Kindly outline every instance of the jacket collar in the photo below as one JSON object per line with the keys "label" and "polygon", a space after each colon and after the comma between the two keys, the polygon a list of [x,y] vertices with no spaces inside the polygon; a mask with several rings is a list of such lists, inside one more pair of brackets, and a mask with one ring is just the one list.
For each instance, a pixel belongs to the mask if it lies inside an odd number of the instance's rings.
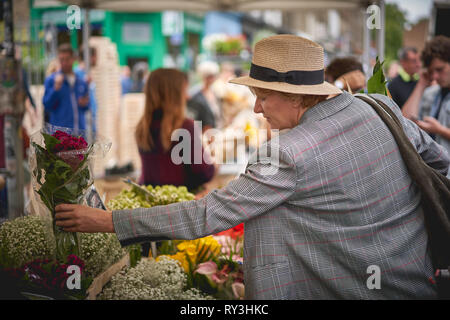
{"label": "jacket collar", "polygon": [[340,95],[327,100],[321,102],[307,110],[302,116],[299,122],[299,125],[315,121],[319,121],[332,115],[340,111],[346,107],[353,102],[354,98],[351,94],[344,90]]}

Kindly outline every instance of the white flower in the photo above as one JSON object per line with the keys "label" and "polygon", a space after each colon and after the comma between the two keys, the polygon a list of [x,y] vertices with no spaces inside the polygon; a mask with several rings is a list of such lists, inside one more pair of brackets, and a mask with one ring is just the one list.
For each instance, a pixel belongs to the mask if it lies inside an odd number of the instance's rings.
{"label": "white flower", "polygon": [[28,262],[39,258],[43,259],[52,258],[55,253],[55,242],[52,229],[52,223],[50,219],[37,216],[24,216],[13,220],[7,221],[0,226],[0,265],[9,268],[17,268],[22,266]]}
{"label": "white flower", "polygon": [[154,259],[142,259],[135,268],[128,268],[116,274],[98,297],[100,299],[108,300],[112,299],[117,300],[197,300],[214,299],[210,296],[206,296],[196,289],[185,290],[187,281],[187,277],[183,270],[176,261],[167,257],[161,257],[157,263]]}

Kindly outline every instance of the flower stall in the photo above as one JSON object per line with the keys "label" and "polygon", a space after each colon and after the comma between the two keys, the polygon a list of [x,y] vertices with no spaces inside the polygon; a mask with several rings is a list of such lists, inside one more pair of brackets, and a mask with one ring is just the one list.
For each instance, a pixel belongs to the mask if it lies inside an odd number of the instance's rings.
{"label": "flower stall", "polygon": [[[167,240],[158,242],[156,258],[143,258],[135,268],[129,268],[116,275],[99,296],[100,299],[149,299],[148,297],[167,299],[243,299],[244,295],[243,272],[242,268],[243,256],[243,224],[215,235],[193,240]],[[141,207],[149,207],[168,204],[176,202],[193,200],[195,195],[187,191],[187,187],[163,186],[140,186],[128,181],[130,188],[124,189],[114,198],[109,201],[107,205],[111,210],[130,209]],[[165,278],[163,270],[171,265],[184,275],[182,280],[184,291],[168,289],[162,292],[154,286],[155,283],[166,283],[158,280],[148,282],[149,278]],[[144,270],[145,266],[154,266]],[[155,267],[162,264],[159,268]]]}
{"label": "flower stall", "polygon": [[[94,189],[90,161],[107,153],[110,144],[101,141],[87,142],[83,133],[61,128],[48,126],[32,137],[31,142],[33,152],[30,158],[30,167],[32,171],[32,184],[37,200],[41,204],[39,215],[29,215],[5,222],[0,227],[0,271],[9,277],[25,299],[136,299],[165,300],[242,299],[244,295],[242,264],[243,230],[242,225],[216,235],[190,241],[170,240],[158,242],[148,257],[141,257],[142,249],[139,244],[122,248],[115,234],[105,233],[77,233],[67,232],[55,225],[55,207],[62,203],[85,204],[111,210],[145,208],[195,199],[195,195],[182,186],[140,186],[129,179],[125,181],[127,187],[104,205],[98,196],[95,203],[91,198]],[[81,271],[80,285],[76,287],[68,286],[74,265]]]}

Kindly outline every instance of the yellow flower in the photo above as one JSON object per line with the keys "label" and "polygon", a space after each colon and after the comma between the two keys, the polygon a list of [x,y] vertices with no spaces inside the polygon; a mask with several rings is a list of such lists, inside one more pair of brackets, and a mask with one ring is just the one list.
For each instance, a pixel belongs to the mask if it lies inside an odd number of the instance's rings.
{"label": "yellow flower", "polygon": [[172,255],[161,255],[156,258],[156,261],[159,261],[160,257],[165,256],[166,256],[174,260],[179,261],[182,267],[185,271],[185,272],[189,272],[189,264],[186,258],[186,256],[184,252],[177,252],[176,254]]}
{"label": "yellow flower", "polygon": [[195,271],[195,267],[199,264],[210,260],[220,254],[221,246],[218,241],[211,236],[193,240],[188,240],[180,242],[177,246],[178,252],[175,254],[168,257],[176,260],[180,262],[184,270],[188,273],[194,271],[189,269],[189,260],[192,264],[192,267]]}

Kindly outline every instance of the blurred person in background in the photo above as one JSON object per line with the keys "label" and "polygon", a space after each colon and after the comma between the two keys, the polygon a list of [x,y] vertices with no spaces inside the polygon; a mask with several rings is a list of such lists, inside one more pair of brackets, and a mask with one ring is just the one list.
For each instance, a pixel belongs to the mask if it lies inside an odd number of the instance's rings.
{"label": "blurred person in background", "polygon": [[242,75],[248,73],[248,71],[244,70],[240,67],[237,67],[231,62],[226,61],[221,64],[221,71],[212,87],[213,90],[219,100],[222,110],[222,127],[228,127],[232,125],[235,119],[242,111],[252,108],[254,101],[254,97],[248,88],[231,83],[228,81],[236,77],[236,69]]}
{"label": "blurred person in background", "polygon": [[[211,180],[215,173],[215,166],[204,161],[204,149],[200,148],[202,158],[200,163],[194,163],[195,145],[201,146],[201,131],[197,138],[193,120],[186,118],[185,114],[187,98],[188,79],[186,74],[178,70],[161,68],[152,72],[145,83],[145,108],[144,113],[137,126],[135,134],[142,165],[142,173],[138,183],[151,186],[163,185],[186,186],[190,192],[194,192],[205,183]],[[191,146],[189,163],[175,164],[172,158],[172,150],[177,143],[172,141],[171,137],[178,128],[188,133],[188,137],[184,136],[180,143],[186,143],[185,138],[189,138],[190,148]],[[143,256],[148,256],[151,243],[142,243]]]}
{"label": "blurred person in background", "polygon": [[401,109],[411,94],[415,87],[419,78],[419,72],[421,68],[421,64],[420,57],[418,52],[415,48],[411,47],[407,47],[400,49],[398,56],[400,65],[398,69],[398,75],[389,82],[388,87],[390,93],[393,99]]}
{"label": "blurred person in background", "polygon": [[[80,78],[85,80],[89,86],[89,108],[91,123],[92,132],[93,132],[95,136],[96,129],[97,102],[96,95],[96,87],[95,83],[92,79],[91,74],[87,74],[86,70],[86,66],[84,56],[84,48],[82,47],[79,52],[79,61],[78,66],[74,70],[75,74],[79,76]],[[97,53],[94,47],[89,48],[90,63],[89,63],[91,70],[97,65]]]}
{"label": "blurred person in background", "polygon": [[365,87],[365,76],[363,72],[363,68],[361,63],[352,57],[344,57],[342,58],[337,58],[333,59],[327,67],[325,71],[325,77],[326,81],[335,85],[339,88],[354,93],[358,92]]}
{"label": "blurred person in background", "polygon": [[[178,70],[161,68],[154,71],[150,74],[145,86],[145,111],[137,126],[135,135],[142,163],[142,174],[138,183],[148,185],[165,185],[186,186],[191,192],[213,178],[215,171],[215,165],[206,163],[203,147],[201,151],[202,156],[201,163],[194,163],[194,147],[198,142],[201,147],[201,132],[194,132],[194,124],[193,120],[186,118],[185,114],[188,82],[186,74]],[[176,129],[183,129],[189,133],[191,151],[190,163],[175,164],[171,156],[172,149],[177,143],[170,140]],[[196,138],[200,139],[194,143]]]}
{"label": "blurred person in background", "polygon": [[230,83],[228,81],[234,78],[235,78],[235,68],[233,64],[233,63],[226,61],[220,65],[220,73],[215,81],[212,86],[212,89],[218,98],[219,99],[223,99],[226,93],[227,87]]}
{"label": "blurred person in background", "polygon": [[400,66],[398,62],[396,61],[392,61],[389,65],[388,70],[387,68],[387,73],[386,77],[388,81],[389,81],[397,77],[399,68]]}
{"label": "blurred person in background", "polygon": [[202,81],[202,87],[187,101],[188,114],[192,119],[202,122],[202,131],[204,132],[209,129],[212,128],[220,127],[221,117],[221,109],[218,100],[211,87],[215,80],[219,72],[219,67],[216,62],[208,61],[204,61],[199,64],[197,68],[197,72]]}
{"label": "blurred person in background", "polygon": [[120,78],[121,80],[121,86],[122,92],[121,90],[122,95],[126,94],[131,92],[132,86],[131,71],[128,65],[122,67],[122,73]]}
{"label": "blurred person in background", "polygon": [[47,67],[45,72],[45,76],[48,77],[52,74],[60,70],[60,66],[59,61],[57,58],[51,59]]}
{"label": "blurred person in background", "polygon": [[[425,44],[425,47],[421,54],[421,59],[426,69],[421,72],[418,82],[409,98],[404,105],[402,111],[404,116],[416,121],[417,125],[425,131],[440,144],[450,153],[450,48],[450,38],[443,36],[437,36]],[[437,81],[437,86],[432,86],[433,81]]]}
{"label": "blurred person in background", "polygon": [[148,64],[144,62],[137,62],[133,67],[131,73],[131,77],[132,83],[130,91],[132,93],[142,93],[144,89],[145,84],[148,72]]}
{"label": "blurred person in background", "polygon": [[43,100],[44,107],[49,117],[49,124],[69,128],[85,130],[85,120],[84,113],[88,110],[89,104],[89,92],[88,83],[83,79],[73,72],[73,64],[75,59],[73,50],[69,44],[62,44],[58,49],[58,57],[60,69],[46,78],[44,84],[45,90]]}
{"label": "blurred person in background", "polygon": [[[53,74],[54,73],[60,70],[60,66],[59,61],[57,58],[53,58],[55,59],[50,60],[45,72],[45,76],[46,78]],[[49,122],[49,113],[44,109],[44,122],[47,123]]]}

